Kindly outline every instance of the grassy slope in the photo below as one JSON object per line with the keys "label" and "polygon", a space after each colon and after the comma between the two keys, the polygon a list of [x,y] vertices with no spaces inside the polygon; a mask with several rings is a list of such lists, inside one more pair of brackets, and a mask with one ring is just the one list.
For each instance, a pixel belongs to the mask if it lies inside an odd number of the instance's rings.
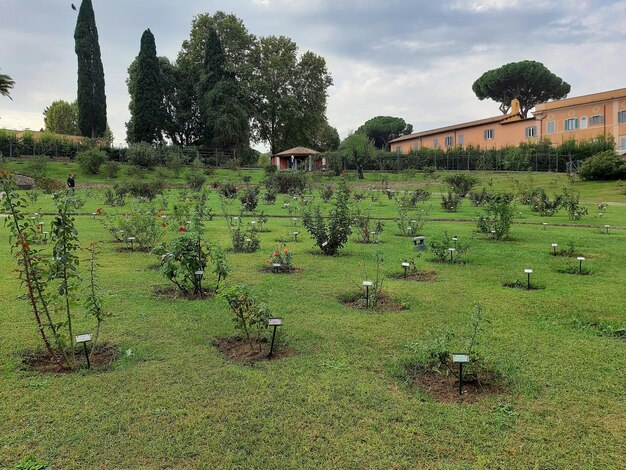
{"label": "grassy slope", "polygon": [[[233,271],[230,282],[248,282],[285,322],[286,340],[299,354],[280,361],[245,367],[226,362],[209,344],[212,337],[233,332],[228,309],[222,300],[186,302],[153,299],[150,287],[163,282],[158,272],[146,269],[156,261],[150,254],[119,254],[98,223],[88,216],[78,221],[82,242],[103,241],[102,277],[109,293],[107,306],[117,316],[106,325],[104,336],[133,354],[122,358],[111,371],[58,376],[19,372],[17,354],[25,347],[38,345],[27,305],[16,298],[22,293],[11,269],[6,229],[0,229],[1,290],[5,293],[0,299],[0,468],[32,452],[54,463],[55,468],[256,467],[272,468],[331,467],[461,467],[618,468],[626,457],[623,441],[625,416],[624,341],[599,337],[591,330],[574,328],[571,318],[581,316],[625,324],[625,231],[603,235],[591,229],[524,226],[513,227],[514,242],[494,243],[478,239],[471,224],[428,222],[424,231],[429,238],[448,231],[473,241],[466,266],[442,266],[420,260],[423,267],[438,270],[439,283],[409,284],[399,280],[385,280],[388,292],[410,304],[407,311],[381,314],[358,313],[337,303],[337,294],[353,290],[372,270],[375,247],[351,242],[337,259],[318,255],[307,236],[291,247],[301,273],[291,276],[262,275],[257,270],[279,236],[293,229],[289,219],[270,219],[271,233],[262,234],[262,252],[229,256]],[[483,340],[491,359],[511,370],[512,387],[507,395],[470,405],[439,404],[404,386],[392,373],[408,342],[420,339],[436,328],[466,329],[471,304],[479,299],[485,303],[491,323]],[[548,256],[549,243],[570,240],[587,256],[594,275],[581,277],[556,273],[555,268],[574,262]],[[387,273],[400,271],[399,262],[410,253],[410,241],[394,235],[389,221],[381,243]],[[523,267],[533,267],[535,280],[546,285],[546,290],[530,292],[501,288],[502,282],[520,277]],[[580,186],[580,191],[595,202],[608,200],[606,185]],[[227,245],[225,222],[219,218],[208,224],[209,236]],[[385,198],[371,210],[393,218],[394,211]],[[626,208],[615,206],[606,214],[624,225]],[[468,206],[460,215],[473,217],[477,210]],[[91,325],[79,315],[79,324],[86,331]],[[434,199],[431,215],[442,216]],[[270,210],[285,215],[280,202]],[[85,211],[102,204],[89,200]],[[539,181],[557,175],[532,175]],[[543,219],[527,214],[525,221]],[[49,205],[41,199],[36,207]]]}

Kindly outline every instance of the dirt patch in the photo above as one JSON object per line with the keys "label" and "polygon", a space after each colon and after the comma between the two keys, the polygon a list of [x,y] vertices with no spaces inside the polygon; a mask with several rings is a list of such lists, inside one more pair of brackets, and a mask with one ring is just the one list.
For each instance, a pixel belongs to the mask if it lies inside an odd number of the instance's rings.
{"label": "dirt patch", "polygon": [[492,377],[488,377],[479,381],[475,376],[469,375],[464,377],[461,396],[459,393],[459,386],[458,377],[452,374],[446,375],[433,371],[425,371],[414,376],[411,385],[419,388],[437,401],[447,403],[472,403],[483,397],[504,394],[504,389]]}
{"label": "dirt patch", "polygon": [[229,337],[218,337],[212,341],[212,345],[222,352],[223,355],[228,359],[241,364],[251,365],[259,361],[265,360],[272,361],[286,357],[293,356],[295,351],[282,345],[277,341],[274,345],[274,350],[272,356],[268,356],[270,348],[270,341],[266,339],[260,341],[251,346],[249,342],[243,338],[235,336]]}
{"label": "dirt patch", "polygon": [[119,247],[114,250],[117,252],[123,253],[130,252],[134,252],[149,253],[151,250],[149,248],[145,248],[135,247],[132,249],[129,247]]}
{"label": "dirt patch", "polygon": [[193,293],[186,295],[182,292],[177,287],[168,285],[169,286],[165,286],[158,285],[153,287],[153,295],[158,299],[167,298],[165,299],[178,300],[182,299],[189,300],[206,300],[216,296],[216,292],[208,289],[203,289],[203,293]]}
{"label": "dirt patch", "polygon": [[410,273],[405,277],[404,273],[395,273],[389,276],[390,277],[395,279],[411,281],[418,282],[437,282],[436,276],[437,272],[433,270],[421,270]]}
{"label": "dirt patch", "polygon": [[302,272],[302,269],[298,268],[293,268],[287,269],[280,267],[282,268],[277,269],[277,270],[269,266],[265,266],[261,268],[260,267],[259,272],[271,274],[294,274]]}
{"label": "dirt patch", "polygon": [[375,312],[394,311],[400,311],[406,309],[406,305],[398,302],[390,298],[384,292],[380,292],[375,302],[374,302],[372,294],[370,292],[369,307],[366,301],[364,293],[355,293],[345,294],[338,297],[339,302],[351,308],[356,309]]}
{"label": "dirt patch", "polygon": [[[47,350],[34,350],[25,351],[22,355],[22,363],[25,370],[32,371],[50,373],[70,373],[83,368],[88,368],[83,346],[76,346],[75,353],[76,367],[72,369],[67,368],[59,356],[51,356]],[[106,370],[118,358],[118,348],[113,344],[105,343],[93,349],[88,345],[91,369],[100,370]]]}
{"label": "dirt patch", "polygon": [[527,290],[544,290],[545,286],[533,284],[528,285],[527,281],[522,281],[518,279],[518,280],[511,282],[507,282],[503,283],[503,287],[516,289]]}

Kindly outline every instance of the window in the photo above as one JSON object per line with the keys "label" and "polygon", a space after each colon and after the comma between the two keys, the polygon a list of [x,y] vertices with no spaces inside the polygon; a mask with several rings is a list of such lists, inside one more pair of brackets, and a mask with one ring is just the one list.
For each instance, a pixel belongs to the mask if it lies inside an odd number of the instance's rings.
{"label": "window", "polygon": [[602,115],[594,115],[596,116],[591,116],[589,120],[589,125],[591,125],[602,124],[604,121],[604,116]]}
{"label": "window", "polygon": [[547,124],[547,133],[550,134],[554,133],[555,131],[555,122],[553,121],[548,121]]}
{"label": "window", "polygon": [[490,140],[494,139],[494,129],[488,129],[484,131],[484,139],[486,140]]}
{"label": "window", "polygon": [[622,111],[618,112],[618,122],[621,124],[626,123],[626,111]]}
{"label": "window", "polygon": [[534,126],[530,126],[525,129],[525,134],[526,138],[536,137],[536,127]]}
{"label": "window", "polygon": [[445,146],[448,147],[452,147],[454,143],[454,138],[451,136],[447,136],[449,137],[445,137]]}
{"label": "window", "polygon": [[414,143],[412,146],[412,150],[414,151],[418,151],[419,149],[419,143]]}
{"label": "window", "polygon": [[439,147],[439,142],[438,138],[434,138],[433,141],[433,148],[438,149]]}
{"label": "window", "polygon": [[620,150],[626,150],[626,136],[620,136],[619,140],[620,144]]}
{"label": "window", "polygon": [[570,131],[578,129],[578,118],[571,118],[565,120],[565,129],[566,131]]}
{"label": "window", "polygon": [[582,117],[580,122],[582,130],[587,128],[587,119],[586,117]]}
{"label": "window", "polygon": [[464,143],[464,134],[458,134],[457,141],[458,141],[458,145],[463,145]]}

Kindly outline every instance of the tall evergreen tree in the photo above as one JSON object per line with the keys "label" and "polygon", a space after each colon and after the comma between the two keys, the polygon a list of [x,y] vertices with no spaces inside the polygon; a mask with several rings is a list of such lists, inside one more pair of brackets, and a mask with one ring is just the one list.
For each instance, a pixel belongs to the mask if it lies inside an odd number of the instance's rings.
{"label": "tall evergreen tree", "polygon": [[75,50],[78,60],[78,89],[77,93],[78,111],[78,126],[82,135],[88,137],[101,137],[105,132],[107,123],[106,108],[105,81],[94,11],[91,0],[83,0],[81,4],[74,34],[75,44]]}
{"label": "tall evergreen tree", "polygon": [[198,85],[198,95],[200,98],[200,112],[204,127],[204,142],[206,146],[211,146],[213,142],[213,129],[214,125],[213,121],[214,115],[211,108],[211,99],[209,98],[217,84],[225,78],[226,73],[224,67],[225,58],[223,48],[217,32],[213,27],[209,27],[206,41],[203,72]]}
{"label": "tall evergreen tree", "polygon": [[163,114],[163,94],[161,82],[159,60],[156,53],[155,38],[148,28],[143,34],[141,40],[140,52],[137,58],[136,85],[133,105],[131,113],[132,131],[129,136],[130,140],[134,142],[145,142],[152,143],[162,140],[162,131],[164,123]]}

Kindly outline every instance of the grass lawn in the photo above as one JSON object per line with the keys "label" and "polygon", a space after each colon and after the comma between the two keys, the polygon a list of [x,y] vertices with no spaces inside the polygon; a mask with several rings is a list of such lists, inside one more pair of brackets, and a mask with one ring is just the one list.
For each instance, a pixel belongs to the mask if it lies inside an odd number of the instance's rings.
{"label": "grass lawn", "polygon": [[[152,287],[168,282],[153,266],[158,260],[153,254],[120,252],[97,219],[85,214],[76,218],[83,247],[98,241],[102,249],[100,274],[106,291],[106,308],[115,315],[104,324],[103,339],[119,346],[120,357],[109,370],[58,374],[30,373],[21,367],[20,352],[39,346],[35,325],[14,270],[6,228],[0,228],[0,359],[0,468],[12,468],[22,457],[33,455],[57,468],[577,468],[623,468],[626,461],[626,343],[623,337],[603,336],[600,326],[626,327],[626,230],[612,229],[606,235],[594,226],[626,226],[626,199],[614,183],[574,183],[590,213],[579,221],[569,221],[564,211],[553,217],[540,217],[521,204],[509,241],[485,241],[472,222],[480,211],[464,200],[458,214],[443,213],[439,203],[444,184],[421,175],[385,175],[390,187],[400,189],[428,188],[434,195],[423,207],[428,219],[422,232],[430,242],[448,232],[471,244],[463,265],[432,263],[428,252],[416,260],[420,269],[436,270],[436,282],[412,282],[386,277],[385,293],[408,307],[401,311],[376,313],[352,309],[338,302],[338,295],[359,291],[362,280],[373,276],[375,251],[381,250],[386,275],[401,273],[400,262],[414,255],[411,239],[397,236],[394,221],[386,220],[380,245],[356,243],[355,235],[337,257],[322,256],[301,225],[295,229],[292,218],[301,216],[300,204],[280,195],[275,205],[261,204],[258,209],[272,215],[261,238],[261,251],[250,254],[227,254],[232,270],[226,284],[246,282],[285,324],[280,331],[281,347],[293,348],[295,355],[246,367],[228,360],[210,343],[216,337],[235,333],[227,303],[219,298],[192,301],[155,298]],[[482,397],[473,403],[440,403],[402,377],[400,363],[409,355],[408,345],[446,329],[469,335],[471,310],[476,302],[482,302],[487,320],[480,340],[485,359],[507,374],[503,394]],[[568,184],[565,174],[483,173],[480,180],[501,190],[524,186],[544,186],[552,195]],[[359,205],[377,217],[396,218],[396,204],[380,193],[381,175],[367,172],[365,182],[351,182],[357,192],[367,192]],[[285,276],[258,272],[279,238],[295,230],[302,234],[296,243],[289,243],[297,273]],[[575,259],[549,256],[551,242],[564,247],[572,240],[593,274],[586,276],[559,273],[558,269],[578,265]],[[101,206],[107,214],[131,210],[132,202],[118,209],[104,206],[101,189],[78,189],[87,202],[81,212],[89,214]],[[227,226],[221,216],[207,223],[207,237],[230,248]],[[546,289],[531,291],[504,288],[503,283],[524,278],[523,268],[534,269],[532,280]],[[253,183],[262,180],[262,171],[218,171],[211,179],[241,181],[241,174],[251,174]],[[42,195],[27,210],[45,213],[53,210],[49,196]],[[50,175],[64,179],[73,164],[50,164]],[[75,331],[86,331],[93,326],[77,306]],[[171,190],[155,204],[173,206],[181,190]],[[78,182],[108,183],[104,178],[79,177]],[[218,197],[211,191],[209,205],[219,214]],[[600,218],[597,205],[603,201],[610,205]],[[13,162],[8,167],[20,172],[28,165]],[[165,238],[172,239],[176,232],[167,227]],[[239,212],[238,200],[229,210]]]}

